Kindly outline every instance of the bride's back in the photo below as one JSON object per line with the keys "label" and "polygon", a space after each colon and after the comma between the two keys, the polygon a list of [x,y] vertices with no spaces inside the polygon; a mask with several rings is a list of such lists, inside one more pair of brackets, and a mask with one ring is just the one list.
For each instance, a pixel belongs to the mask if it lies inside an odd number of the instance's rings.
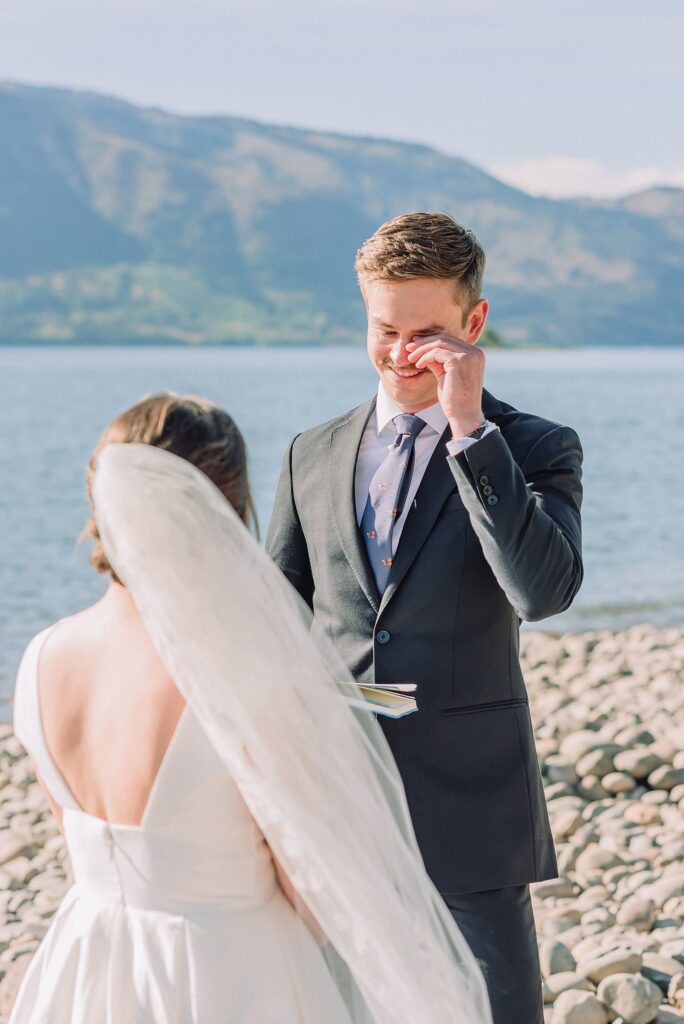
{"label": "bride's back", "polygon": [[113,583],[104,598],[92,607],[61,622],[48,638],[41,652],[38,675],[38,692],[45,738],[52,757],[81,808],[88,813],[115,823],[139,825],[154,781],[184,706],[184,699],[168,675],[125,588]]}

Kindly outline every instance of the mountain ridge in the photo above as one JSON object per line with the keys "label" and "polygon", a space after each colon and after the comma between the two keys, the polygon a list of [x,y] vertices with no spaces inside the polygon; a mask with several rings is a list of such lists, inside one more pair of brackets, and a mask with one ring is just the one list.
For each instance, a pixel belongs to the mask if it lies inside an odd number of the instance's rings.
{"label": "mountain ridge", "polygon": [[[615,200],[558,200],[531,196],[502,182],[468,161],[440,153],[425,144],[275,125],[231,115],[181,115],[97,93],[2,82],[0,102],[0,342],[140,342],[165,339],[189,342],[348,343],[364,338],[364,312],[352,270],[355,250],[384,219],[409,209],[445,209],[474,230],[488,254],[485,290],[492,303],[491,320],[509,342],[550,344],[681,344],[683,303],[676,283],[684,269],[684,189],[650,189]],[[661,318],[654,335],[651,302]]]}

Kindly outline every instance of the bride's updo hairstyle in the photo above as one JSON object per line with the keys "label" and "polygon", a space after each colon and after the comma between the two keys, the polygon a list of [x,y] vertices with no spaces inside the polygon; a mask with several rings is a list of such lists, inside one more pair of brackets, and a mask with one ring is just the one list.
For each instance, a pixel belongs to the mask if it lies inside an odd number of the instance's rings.
{"label": "bride's updo hairstyle", "polygon": [[[203,398],[167,392],[146,396],[117,417],[104,431],[89,461],[86,481],[88,496],[92,507],[92,486],[99,453],[109,443],[141,443],[159,447],[187,460],[204,473],[219,489],[247,526],[253,525],[258,536],[258,526],[248,478],[246,447],[241,433],[231,416],[222,408]],[[89,560],[99,573],[109,573],[116,582],[120,582],[105,555],[94,515],[90,516],[80,538],[95,541]]]}

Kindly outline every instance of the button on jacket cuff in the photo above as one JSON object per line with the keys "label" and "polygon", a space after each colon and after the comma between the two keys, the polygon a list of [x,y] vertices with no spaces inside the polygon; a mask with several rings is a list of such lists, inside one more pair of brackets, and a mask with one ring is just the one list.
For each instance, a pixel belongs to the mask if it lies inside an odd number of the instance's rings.
{"label": "button on jacket cuff", "polygon": [[[489,522],[500,513],[502,505],[502,492],[510,472],[512,460],[511,452],[498,427],[494,424],[494,429],[486,432],[478,441],[459,452],[456,456],[448,455],[447,460],[457,480],[465,505],[474,511],[466,491],[471,492],[479,508],[483,510]],[[464,474],[468,485],[464,488]]]}

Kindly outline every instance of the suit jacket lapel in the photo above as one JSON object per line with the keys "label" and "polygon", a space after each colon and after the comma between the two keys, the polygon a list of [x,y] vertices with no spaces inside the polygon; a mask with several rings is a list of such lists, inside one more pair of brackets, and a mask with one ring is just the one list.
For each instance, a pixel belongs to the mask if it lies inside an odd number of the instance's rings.
{"label": "suit jacket lapel", "polygon": [[[441,437],[430,460],[405,523],[384,594],[381,599],[357,521],[355,498],[355,475],[359,447],[367,424],[375,409],[375,397],[351,413],[349,417],[336,427],[331,433],[328,473],[328,482],[331,517],[334,523],[340,544],[361,589],[376,613],[381,612],[395,593],[426,540],[446,499],[456,486],[454,477],[448,465],[445,444],[451,439],[451,429],[447,427]],[[485,417],[495,421],[502,410],[496,398],[483,389],[483,410]]]}
{"label": "suit jacket lapel", "polygon": [[[429,535],[445,501],[455,488],[455,480],[447,461],[446,443],[451,439],[451,428],[447,426],[436,446],[424,474],[405,522],[380,606],[379,612],[383,611],[400,585]],[[495,421],[502,410],[497,400],[487,391],[483,390],[483,411],[486,418]]]}
{"label": "suit jacket lapel", "polygon": [[331,433],[328,478],[331,516],[335,524],[340,544],[362,591],[376,612],[379,608],[380,598],[375,579],[357,522],[355,498],[355,476],[358,451],[367,423],[375,408],[376,399],[372,400],[357,409]]}

